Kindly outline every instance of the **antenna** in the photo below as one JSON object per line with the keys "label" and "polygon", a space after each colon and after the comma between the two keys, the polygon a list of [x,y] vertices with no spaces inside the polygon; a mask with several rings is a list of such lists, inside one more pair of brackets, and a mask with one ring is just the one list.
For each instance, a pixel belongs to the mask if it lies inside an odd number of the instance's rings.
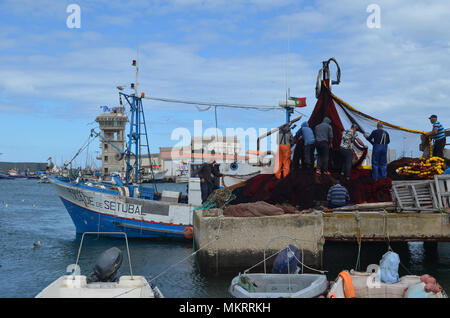
{"label": "antenna", "polygon": [[288,80],[288,92],[287,90],[288,95],[287,98],[291,97],[290,96],[290,43],[291,31],[291,27],[289,23],[288,30],[288,76],[287,82]]}
{"label": "antenna", "polygon": [[136,73],[135,88],[135,92],[136,98],[138,95],[138,85],[139,85],[138,81],[139,65],[139,49],[137,43],[136,45],[137,54],[136,59]]}

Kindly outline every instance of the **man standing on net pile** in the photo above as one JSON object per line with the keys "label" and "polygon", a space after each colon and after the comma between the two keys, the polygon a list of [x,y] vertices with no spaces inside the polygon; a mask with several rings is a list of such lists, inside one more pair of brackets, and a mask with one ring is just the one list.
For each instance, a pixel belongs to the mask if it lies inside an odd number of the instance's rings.
{"label": "man standing on net pile", "polygon": [[346,130],[343,134],[340,146],[340,152],[342,163],[341,175],[345,176],[346,181],[349,181],[351,172],[353,157],[353,145],[356,140],[359,144],[359,145],[365,148],[368,148],[357,136],[358,125],[355,122],[350,129]]}
{"label": "man standing on net pile", "polygon": [[330,124],[331,122],[330,118],[325,117],[322,122],[315,127],[315,139],[317,152],[318,156],[316,173],[319,175],[323,174],[329,175],[328,167],[329,159],[329,151],[332,145],[333,137],[333,133],[332,128]]}
{"label": "man standing on net pile", "polygon": [[290,172],[291,158],[291,147],[293,143],[294,139],[289,124],[285,124],[280,128],[278,136],[278,151],[276,156],[275,171],[275,175],[277,179],[285,178]]}
{"label": "man standing on net pile", "polygon": [[431,137],[433,141],[433,147],[432,152],[433,156],[436,156],[444,159],[444,157],[443,152],[445,147],[446,141],[445,129],[444,128],[437,120],[437,116],[432,114],[429,118],[430,122],[433,126],[433,130],[427,133],[426,132],[426,136],[431,136]]}
{"label": "man standing on net pile", "polygon": [[382,123],[377,123],[377,129],[372,132],[369,137],[364,133],[364,137],[373,145],[372,156],[372,175],[374,180],[377,180],[379,178],[387,178],[387,152],[388,146],[387,146],[390,142],[390,138],[388,133],[383,129]]}

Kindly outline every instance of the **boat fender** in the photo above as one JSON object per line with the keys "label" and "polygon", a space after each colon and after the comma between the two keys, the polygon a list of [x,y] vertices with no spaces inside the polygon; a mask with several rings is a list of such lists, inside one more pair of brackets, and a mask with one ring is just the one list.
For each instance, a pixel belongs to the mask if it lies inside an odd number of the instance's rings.
{"label": "boat fender", "polygon": [[342,279],[344,283],[344,292],[345,298],[355,298],[355,294],[353,285],[352,280],[350,275],[347,271],[343,271],[339,273],[339,275]]}
{"label": "boat fender", "polygon": [[191,226],[184,228],[183,234],[186,239],[191,240],[193,237],[193,227],[189,227]]}

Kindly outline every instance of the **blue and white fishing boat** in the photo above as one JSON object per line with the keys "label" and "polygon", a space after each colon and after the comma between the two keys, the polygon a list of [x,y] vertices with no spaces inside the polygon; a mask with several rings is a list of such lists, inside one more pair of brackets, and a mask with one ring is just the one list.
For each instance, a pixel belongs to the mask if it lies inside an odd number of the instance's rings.
{"label": "blue and white fishing boat", "polygon": [[76,178],[66,177],[51,177],[50,180],[75,224],[77,233],[92,232],[125,232],[128,237],[139,238],[180,238],[188,239],[192,238],[192,228],[193,210],[198,204],[189,203],[187,196],[183,197],[180,192],[164,191],[160,194],[156,190],[156,185],[152,188],[142,186],[141,156],[146,156],[142,150],[146,147],[149,155],[148,139],[142,102],[144,94],[138,95],[137,84],[137,78],[138,68],[135,60],[132,65],[136,67],[136,82],[130,86],[135,92],[127,95],[121,91],[125,88],[118,86],[120,103],[122,104],[122,98],[126,101],[125,105],[130,108],[128,141],[125,150],[121,149],[103,135],[92,130],[91,137],[99,137],[106,143],[117,150],[118,157],[126,162],[126,172],[123,181],[117,176],[113,176],[110,182],[88,180],[83,180],[81,175]]}

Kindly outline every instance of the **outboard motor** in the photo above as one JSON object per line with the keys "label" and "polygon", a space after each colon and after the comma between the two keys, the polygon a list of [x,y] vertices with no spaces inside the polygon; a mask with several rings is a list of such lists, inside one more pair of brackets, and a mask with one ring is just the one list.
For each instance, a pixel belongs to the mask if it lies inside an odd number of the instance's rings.
{"label": "outboard motor", "polygon": [[287,273],[291,274],[296,273],[298,269],[297,265],[299,262],[300,257],[298,249],[290,244],[278,254],[273,264],[272,273],[277,274],[287,274]]}
{"label": "outboard motor", "polygon": [[93,273],[91,275],[87,280],[88,283],[95,282],[118,282],[118,271],[122,263],[123,259],[121,250],[116,247],[113,247],[103,252],[97,260],[95,265],[93,269]]}

